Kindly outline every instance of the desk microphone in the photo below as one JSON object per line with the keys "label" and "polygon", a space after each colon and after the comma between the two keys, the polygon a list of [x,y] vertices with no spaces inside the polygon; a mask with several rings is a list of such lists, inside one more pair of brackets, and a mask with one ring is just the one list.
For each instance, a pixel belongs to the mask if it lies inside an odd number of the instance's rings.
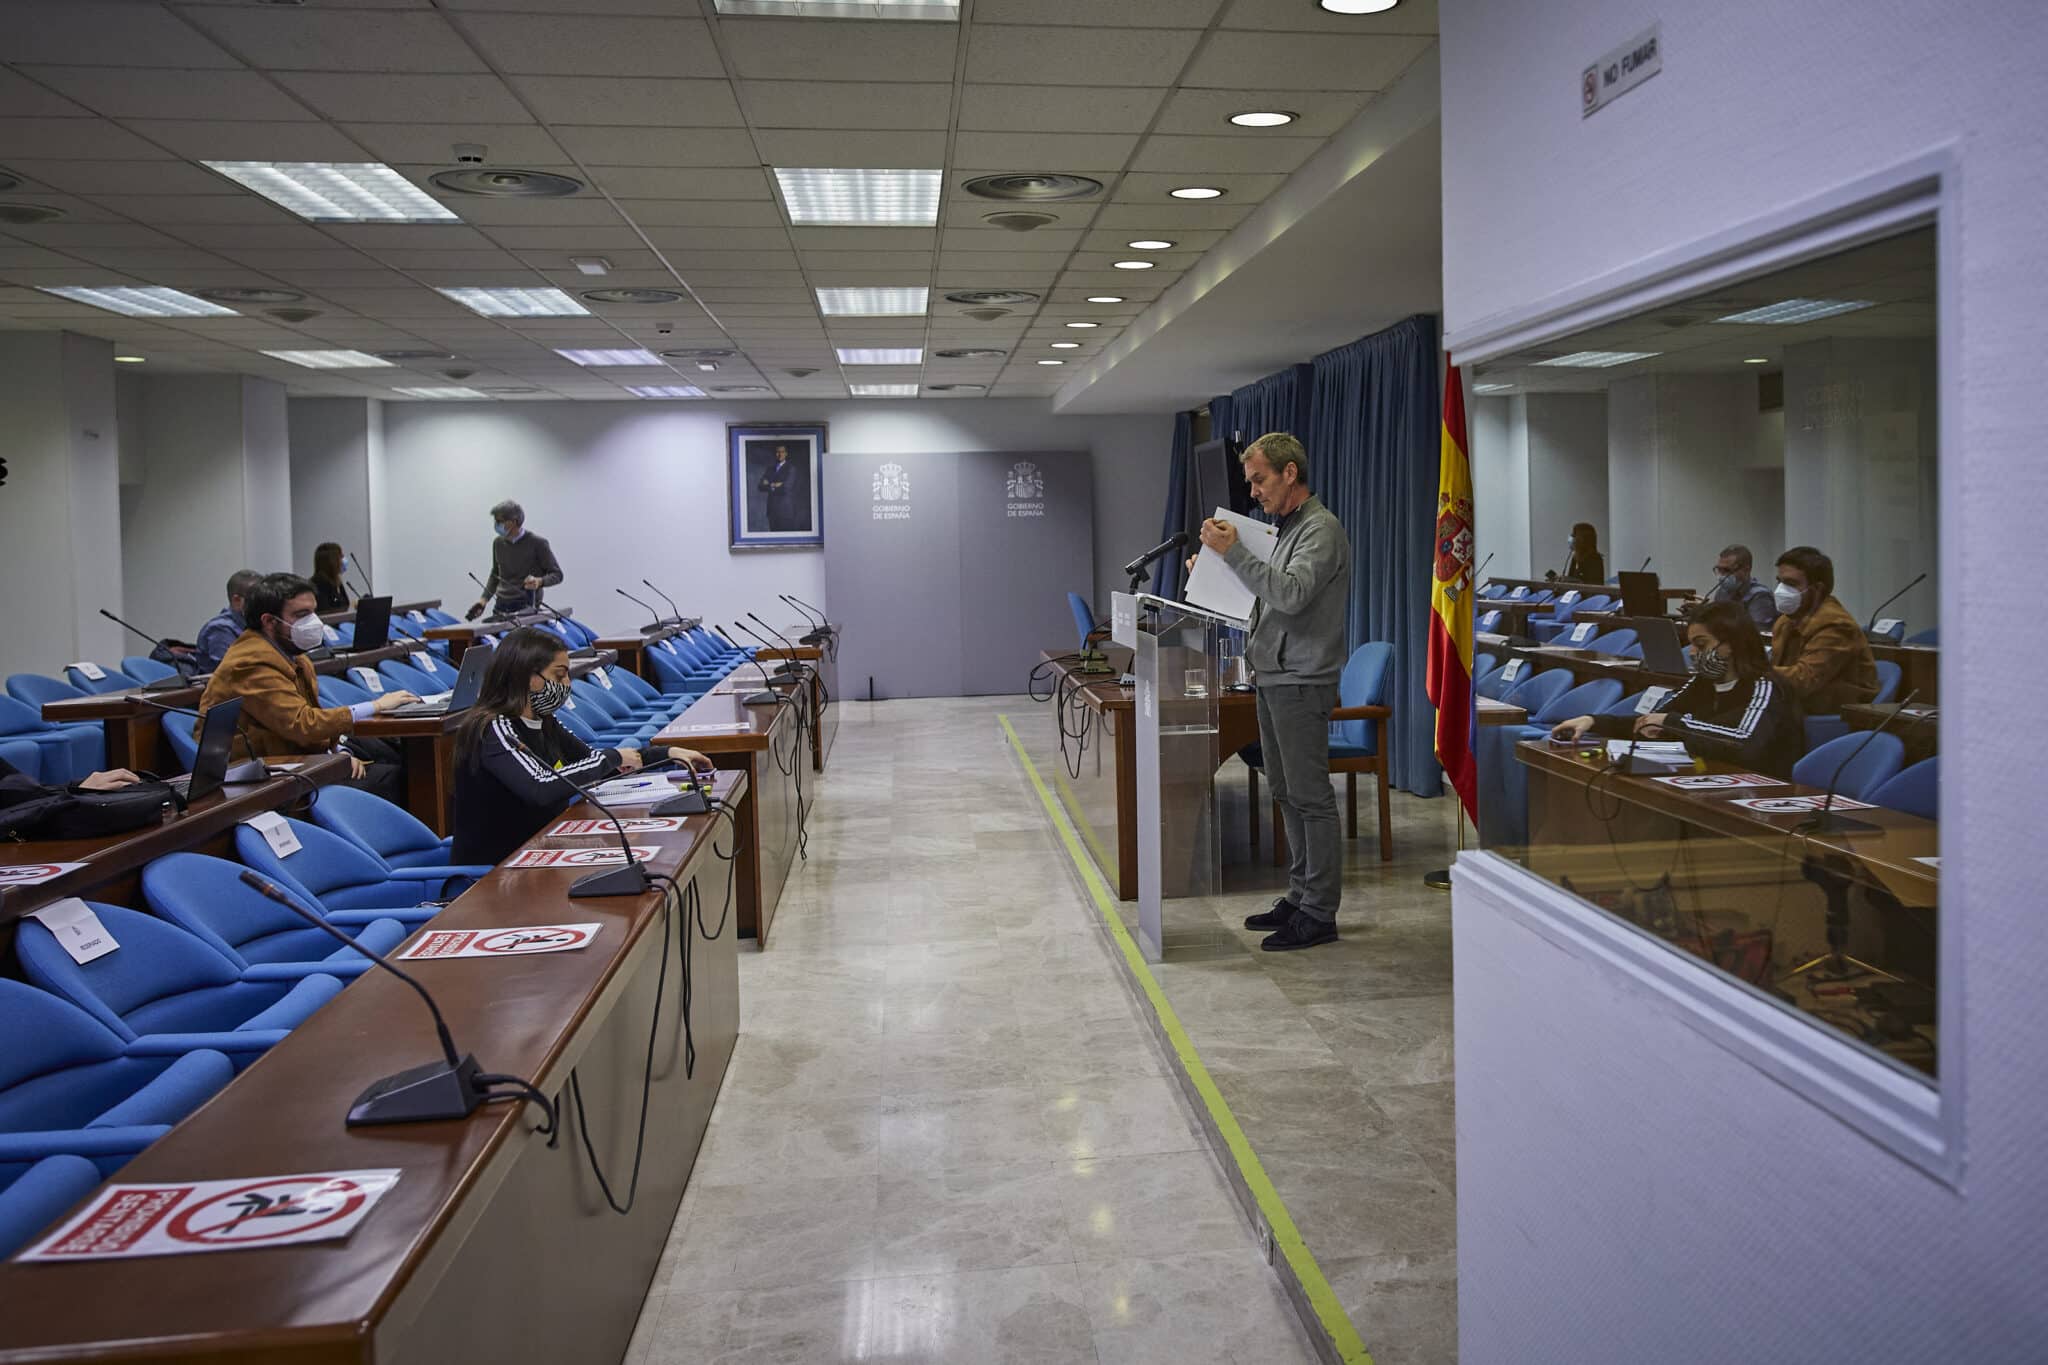
{"label": "desk microphone", "polygon": [[[586,898],[618,895],[645,894],[650,888],[645,867],[635,858],[627,833],[615,812],[589,789],[560,769],[550,769],[553,775],[574,789],[611,821],[618,835],[626,862],[619,867],[596,869],[578,878],[568,890],[568,898]],[[547,769],[547,763],[534,754],[534,759]]]}
{"label": "desk microphone", "polygon": [[1918,695],[1917,688],[1907,695],[1837,767],[1831,777],[1820,809],[1796,828],[1799,833],[1877,832],[1881,827],[1868,822],[1851,818],[1833,811],[1832,806],[1842,774],[1865,749],[1900,716]]}
{"label": "desk microphone", "polygon": [[1637,572],[1647,572],[1650,566],[1653,562],[1653,556],[1646,558],[1642,565]]}
{"label": "desk microphone", "polygon": [[1927,578],[1929,573],[1922,572],[1904,587],[1883,601],[1871,614],[1865,628],[1867,633],[1873,630],[1880,613],[1888,606]]}
{"label": "desk microphone", "polygon": [[[762,674],[765,690],[744,695],[740,699],[742,705],[779,705],[784,699],[772,689],[777,675],[771,675],[766,667],[751,656],[743,654],[743,660]],[[745,649],[722,627],[714,625],[713,629],[724,639],[738,649]]]}
{"label": "desk microphone", "polygon": [[799,612],[813,628],[805,634],[799,637],[802,643],[816,645],[829,636],[832,632],[825,617],[807,610],[799,600],[787,594],[778,594],[778,599]]}
{"label": "desk microphone", "polygon": [[829,617],[824,611],[792,595],[780,594],[781,599],[809,615],[813,615],[817,618],[820,629],[829,632],[833,630],[829,623]]}
{"label": "desk microphone", "polygon": [[[174,660],[182,656],[188,660],[193,656],[196,646],[183,642],[153,637],[107,610],[100,607],[99,614],[148,642],[157,650],[162,650]],[[187,685],[189,675],[180,670],[176,678],[162,679],[143,685],[143,691],[160,690],[172,690]]]}
{"label": "desk microphone", "polygon": [[[785,657],[777,661],[776,676],[795,679],[801,678],[804,669],[795,661]],[[758,647],[780,653],[780,647],[771,643],[758,633],[736,620],[732,623],[734,628],[740,630],[756,641]]]}
{"label": "desk microphone", "polygon": [[642,635],[648,635],[662,630],[666,624],[655,610],[650,605],[626,592],[623,588],[615,588],[616,593],[646,610],[653,619],[652,624],[640,627],[639,630]]}
{"label": "desk microphone", "polygon": [[750,611],[747,616],[775,637],[787,654],[789,662],[797,664],[800,670],[809,669],[809,665],[795,657],[798,647],[796,643],[784,635],[755,614]]}
{"label": "desk microphone", "polygon": [[1474,572],[1472,580],[1476,588],[1480,581],[1485,569],[1495,557],[1495,553],[1490,553]]}
{"label": "desk microphone", "polygon": [[682,625],[684,620],[675,602],[648,580],[643,578],[641,582],[657,595],[662,597],[671,609],[671,615],[664,624]]}
{"label": "desk microphone", "polygon": [[1123,566],[1123,573],[1134,579],[1141,578],[1145,570],[1158,559],[1186,545],[1191,538],[1185,530],[1176,533],[1152,549],[1137,557]]}
{"label": "desk microphone", "polygon": [[358,597],[372,595],[373,590],[371,578],[369,572],[352,556],[344,554],[341,566],[346,576],[351,570],[360,572],[362,579],[362,590],[358,593]]}

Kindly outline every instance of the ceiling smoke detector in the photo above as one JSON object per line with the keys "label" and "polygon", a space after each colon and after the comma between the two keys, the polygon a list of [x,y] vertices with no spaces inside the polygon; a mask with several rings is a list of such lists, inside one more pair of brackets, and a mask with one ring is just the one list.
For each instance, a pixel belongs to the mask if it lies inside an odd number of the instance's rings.
{"label": "ceiling smoke detector", "polygon": [[539,171],[494,168],[443,171],[430,177],[431,184],[449,193],[498,198],[542,198],[574,195],[584,188],[583,183],[570,177]]}
{"label": "ceiling smoke detector", "polygon": [[978,177],[966,182],[962,188],[968,193],[980,198],[1016,202],[1052,202],[1086,199],[1102,193],[1103,183],[1089,177],[1059,173],[1012,173]]}
{"label": "ceiling smoke detector", "polygon": [[66,212],[58,207],[26,203],[0,203],[0,221],[10,225],[29,225],[45,223],[64,217]]}
{"label": "ceiling smoke detector", "polygon": [[676,359],[729,359],[737,353],[730,349],[704,348],[681,348],[666,350],[659,353],[663,358]]}
{"label": "ceiling smoke detector", "polygon": [[935,358],[946,359],[1001,359],[1007,354],[1004,350],[992,348],[959,348],[937,350],[932,353]]}
{"label": "ceiling smoke detector", "polygon": [[304,293],[275,287],[220,287],[195,290],[196,295],[213,302],[225,304],[287,304],[301,302],[305,297]]}
{"label": "ceiling smoke detector", "polygon": [[983,221],[992,226],[1015,232],[1030,231],[1059,222],[1057,215],[1040,211],[1022,210],[1006,210],[983,215]]}
{"label": "ceiling smoke detector", "polygon": [[1017,290],[970,290],[949,293],[944,296],[947,301],[962,304],[995,305],[1026,304],[1038,301],[1039,294]]}
{"label": "ceiling smoke detector", "polygon": [[265,310],[268,315],[288,323],[298,324],[321,316],[321,310],[301,307],[280,307]]}
{"label": "ceiling smoke detector", "polygon": [[684,296],[679,292],[655,288],[615,287],[582,291],[579,296],[587,301],[609,304],[659,304],[677,302]]}
{"label": "ceiling smoke detector", "polygon": [[963,311],[963,316],[980,322],[989,323],[1011,315],[1012,310],[1004,308],[985,307],[967,309]]}

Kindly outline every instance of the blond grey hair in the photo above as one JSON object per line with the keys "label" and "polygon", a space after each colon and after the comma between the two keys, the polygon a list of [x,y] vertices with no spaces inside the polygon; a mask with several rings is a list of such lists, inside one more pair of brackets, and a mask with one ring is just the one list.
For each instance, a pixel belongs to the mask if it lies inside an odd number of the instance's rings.
{"label": "blond grey hair", "polygon": [[1244,449],[1240,457],[1241,463],[1248,460],[1255,453],[1263,455],[1276,474],[1284,478],[1285,467],[1291,464],[1297,467],[1297,479],[1305,487],[1309,481],[1309,465],[1305,448],[1297,438],[1287,432],[1271,432],[1259,437]]}

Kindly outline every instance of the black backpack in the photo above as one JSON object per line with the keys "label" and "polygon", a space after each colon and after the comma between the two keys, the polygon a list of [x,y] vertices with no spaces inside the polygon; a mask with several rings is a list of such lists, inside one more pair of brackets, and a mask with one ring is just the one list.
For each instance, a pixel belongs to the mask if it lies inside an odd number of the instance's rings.
{"label": "black backpack", "polygon": [[87,839],[129,832],[161,823],[165,805],[180,805],[176,792],[166,782],[145,780],[109,791],[87,791],[75,787],[46,787],[16,773],[0,779],[0,840],[26,841]]}

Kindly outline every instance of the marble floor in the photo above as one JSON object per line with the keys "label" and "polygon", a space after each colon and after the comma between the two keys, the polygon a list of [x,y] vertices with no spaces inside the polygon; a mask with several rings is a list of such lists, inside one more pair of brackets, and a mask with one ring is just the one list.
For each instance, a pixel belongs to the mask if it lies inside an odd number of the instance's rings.
{"label": "marble floor", "polygon": [[[1030,709],[1016,698],[843,705],[838,744],[810,815],[810,856],[794,873],[764,952],[741,957],[742,1037],[628,1358],[638,1365],[866,1361],[1288,1364],[1317,1358],[1161,1054],[1037,801],[1020,778],[994,717]],[[1346,1161],[1393,1120],[1360,1112],[1355,1129],[1328,1134],[1291,1158],[1302,1171]],[[1340,1273],[1378,1290],[1424,1276],[1427,1264],[1396,1263],[1392,1248],[1364,1248]],[[1393,1175],[1359,1199],[1397,1197]]]}

